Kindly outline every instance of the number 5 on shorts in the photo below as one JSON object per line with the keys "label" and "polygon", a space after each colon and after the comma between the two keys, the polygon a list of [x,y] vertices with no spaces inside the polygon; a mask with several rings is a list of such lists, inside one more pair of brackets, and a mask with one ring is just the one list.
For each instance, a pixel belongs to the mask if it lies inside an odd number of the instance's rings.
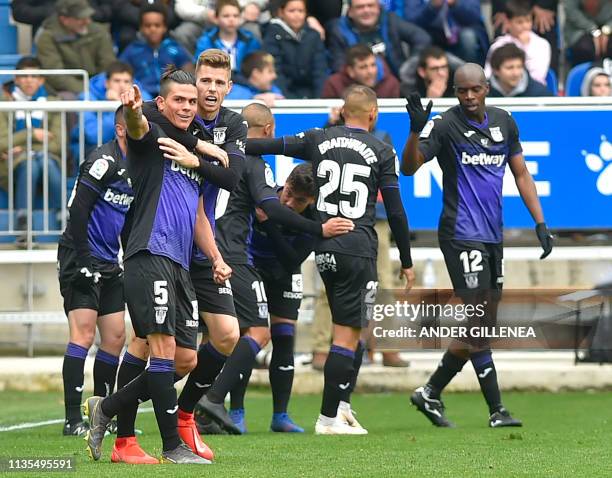
{"label": "number 5 on shorts", "polygon": [[168,285],[167,281],[159,280],[154,282],[154,296],[155,296],[154,300],[157,305],[164,305],[168,303],[168,294],[167,285]]}

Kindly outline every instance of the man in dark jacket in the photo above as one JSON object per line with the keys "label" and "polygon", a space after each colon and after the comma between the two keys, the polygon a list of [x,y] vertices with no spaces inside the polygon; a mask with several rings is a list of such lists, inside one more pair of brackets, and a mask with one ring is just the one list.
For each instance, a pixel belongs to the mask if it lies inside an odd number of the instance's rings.
{"label": "man in dark jacket", "polygon": [[[12,10],[12,15],[15,21],[26,24],[32,25],[32,35],[33,37],[44,20],[55,13],[55,8],[56,0],[13,0],[11,4]],[[111,21],[112,9],[108,2],[104,0],[90,0],[89,3],[94,10],[92,19],[97,22],[103,23]]]}
{"label": "man in dark jacket", "polygon": [[371,88],[375,91],[378,98],[395,98],[399,97],[400,91],[400,83],[391,72],[385,62],[382,58],[377,58],[369,47],[363,44],[358,44],[348,49],[346,56],[346,63],[342,70],[332,75],[325,81],[321,98],[342,98],[345,90],[350,86],[354,84],[359,84],[367,86]]}
{"label": "man in dark jacket", "polygon": [[[36,40],[37,54],[44,69],[83,69],[93,76],[105,70],[112,62],[116,60],[110,35],[102,25],[91,21],[91,17],[96,12],[89,5],[87,0],[58,0],[55,7],[55,14],[45,20],[42,25]],[[83,91],[83,79],[77,76],[50,76],[47,81],[57,92],[69,92],[75,95]]]}
{"label": "man in dark jacket", "polygon": [[377,0],[351,0],[347,15],[331,21],[327,26],[328,42],[328,47],[331,57],[332,71],[338,71],[343,67],[346,51],[349,47],[359,43],[364,43],[370,46],[374,53],[384,58],[396,77],[402,64],[406,59],[402,46],[402,42],[409,46],[411,55],[417,54],[431,42],[431,38],[427,32],[418,26],[403,20],[396,15],[382,10]]}
{"label": "man in dark jacket", "polygon": [[491,57],[491,63],[493,74],[490,79],[490,97],[525,97],[554,96],[545,86],[531,78],[525,68],[525,52],[511,42],[495,50]]}

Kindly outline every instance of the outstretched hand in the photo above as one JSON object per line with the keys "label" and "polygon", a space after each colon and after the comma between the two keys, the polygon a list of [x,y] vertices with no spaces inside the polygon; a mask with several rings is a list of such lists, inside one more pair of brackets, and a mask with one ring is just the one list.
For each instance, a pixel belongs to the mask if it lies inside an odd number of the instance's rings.
{"label": "outstretched hand", "polygon": [[410,117],[410,131],[414,133],[419,134],[426,124],[429,118],[434,103],[430,100],[425,109],[422,107],[421,98],[417,93],[413,93],[406,98],[407,102],[406,109]]}
{"label": "outstretched hand", "polygon": [[143,103],[142,95],[138,86],[134,84],[132,87],[122,92],[120,95],[121,102],[123,106],[130,109],[134,111],[141,110]]}

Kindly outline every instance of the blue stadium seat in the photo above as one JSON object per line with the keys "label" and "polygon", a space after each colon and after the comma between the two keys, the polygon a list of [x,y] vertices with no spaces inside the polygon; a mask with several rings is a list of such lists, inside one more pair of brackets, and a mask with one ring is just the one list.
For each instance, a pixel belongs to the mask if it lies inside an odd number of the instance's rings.
{"label": "blue stadium seat", "polygon": [[591,68],[592,64],[591,62],[587,62],[576,65],[569,72],[566,80],[565,91],[565,96],[581,96],[580,90],[582,82],[585,76],[587,71]]}
{"label": "blue stadium seat", "polygon": [[4,189],[0,189],[0,210],[3,209],[7,209],[8,207],[8,194]]}
{"label": "blue stadium seat", "polygon": [[558,82],[556,74],[553,69],[549,69],[546,76],[546,85],[549,91],[553,93],[556,96],[558,96]]}
{"label": "blue stadium seat", "polygon": [[0,32],[2,32],[2,37],[0,43],[0,54],[13,54],[17,53],[17,28],[9,22],[11,14],[10,9],[11,0],[0,0]]}
{"label": "blue stadium seat", "polygon": [[[0,69],[15,69],[16,64],[20,59],[22,55],[14,54],[0,54]],[[4,83],[13,79],[13,75],[0,75],[0,85]]]}
{"label": "blue stadium seat", "polygon": [[[44,225],[44,213],[40,210],[33,210],[33,224],[34,230],[42,230]],[[0,212],[0,231],[8,231],[8,225],[9,215],[8,210],[2,209]],[[59,236],[55,235],[42,236],[34,235],[34,242],[45,243],[53,243],[58,241]],[[59,229],[60,225],[57,219],[57,215],[53,212],[48,213],[48,223],[49,229],[54,230]],[[0,243],[11,243],[15,241],[15,236],[0,236]],[[14,220],[16,221],[16,216]]]}

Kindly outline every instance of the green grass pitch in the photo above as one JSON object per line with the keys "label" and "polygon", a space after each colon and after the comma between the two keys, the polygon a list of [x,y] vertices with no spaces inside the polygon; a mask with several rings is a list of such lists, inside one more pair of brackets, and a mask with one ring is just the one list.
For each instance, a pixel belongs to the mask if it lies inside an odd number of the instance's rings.
{"label": "green grass pitch", "polygon": [[[307,433],[300,435],[277,434],[268,431],[271,409],[270,395],[251,391],[247,396],[247,421],[249,432],[247,436],[213,436],[205,438],[217,454],[216,464],[204,467],[166,465],[140,466],[110,464],[111,436],[105,440],[101,462],[90,462],[81,439],[61,436],[61,424],[0,433],[0,458],[17,457],[75,457],[77,473],[16,473],[11,476],[130,477],[212,476],[216,477],[393,477],[397,476],[440,477],[537,477],[612,477],[612,397],[607,393],[505,393],[504,400],[510,410],[525,422],[525,428],[488,430],[486,408],[480,394],[447,394],[445,398],[449,417],[458,425],[456,429],[436,429],[410,406],[407,395],[391,394],[356,395],[353,401],[359,420],[369,431],[369,435],[347,437],[313,436],[313,428],[320,401],[319,396],[296,396],[291,399],[291,412],[296,422],[306,427]],[[34,422],[62,417],[62,396],[58,393],[23,393],[0,391],[0,427],[26,422]],[[145,432],[139,439],[145,449],[156,456],[160,451],[160,440],[152,412],[139,415],[138,426]]]}

